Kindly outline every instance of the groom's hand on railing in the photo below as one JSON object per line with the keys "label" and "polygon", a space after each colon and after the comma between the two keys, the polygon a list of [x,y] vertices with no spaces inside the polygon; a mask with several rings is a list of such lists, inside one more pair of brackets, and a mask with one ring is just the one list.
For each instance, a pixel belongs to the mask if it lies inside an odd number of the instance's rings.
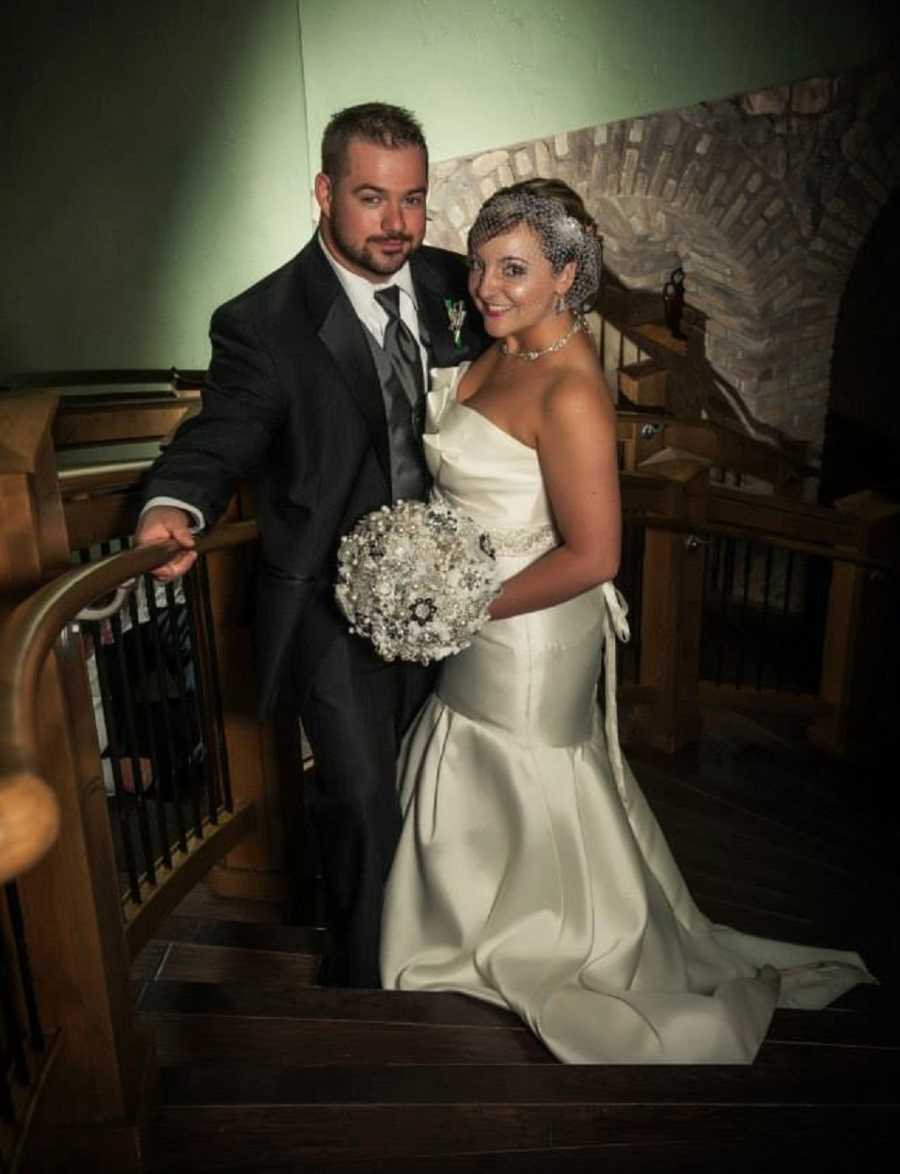
{"label": "groom's hand on railing", "polygon": [[191,519],[185,511],[176,507],[159,505],[145,510],[141,516],[134,536],[135,544],[139,546],[174,540],[185,550],[168,562],[156,568],[151,574],[160,581],[167,582],[184,575],[196,562],[195,538],[190,529]]}

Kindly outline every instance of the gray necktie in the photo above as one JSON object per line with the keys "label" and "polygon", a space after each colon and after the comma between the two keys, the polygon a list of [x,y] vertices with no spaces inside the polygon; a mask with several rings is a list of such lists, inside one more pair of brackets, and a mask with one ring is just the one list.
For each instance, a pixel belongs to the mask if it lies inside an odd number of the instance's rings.
{"label": "gray necktie", "polygon": [[399,315],[399,288],[395,285],[375,292],[375,298],[389,316],[384,338],[383,350],[390,361],[391,375],[387,382],[388,424],[394,482],[393,491],[395,499],[416,499],[424,496],[428,481],[421,441],[424,418],[424,381],[419,346],[413,334]]}

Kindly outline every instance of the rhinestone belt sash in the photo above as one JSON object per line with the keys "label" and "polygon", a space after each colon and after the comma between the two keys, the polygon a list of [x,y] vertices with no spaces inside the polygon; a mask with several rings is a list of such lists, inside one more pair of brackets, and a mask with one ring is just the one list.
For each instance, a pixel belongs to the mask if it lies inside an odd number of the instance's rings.
{"label": "rhinestone belt sash", "polygon": [[495,554],[499,556],[520,556],[544,554],[559,544],[558,534],[552,524],[546,523],[541,525],[510,528],[500,528],[490,527],[488,531]]}

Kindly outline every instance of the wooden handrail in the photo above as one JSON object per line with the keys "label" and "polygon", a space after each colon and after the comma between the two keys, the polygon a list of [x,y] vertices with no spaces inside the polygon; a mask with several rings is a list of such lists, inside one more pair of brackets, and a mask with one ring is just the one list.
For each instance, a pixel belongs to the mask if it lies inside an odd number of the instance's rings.
{"label": "wooden handrail", "polygon": [[153,462],[148,458],[128,461],[109,462],[85,467],[60,470],[58,478],[61,493],[64,499],[83,495],[87,496],[112,490],[133,489],[138,487]]}
{"label": "wooden handrail", "polygon": [[58,397],[49,390],[36,393],[21,393],[12,392],[0,398],[0,470],[3,474],[16,473],[35,473],[40,447],[52,426],[57,406]]}
{"label": "wooden handrail", "polygon": [[[163,564],[180,548],[175,542],[148,545],[117,554],[95,563],[79,567],[60,575],[3,615],[0,630],[0,883],[32,868],[50,850],[59,832],[59,809],[53,790],[43,778],[39,758],[34,705],[41,668],[63,627],[77,616],[79,611],[123,582]],[[196,550],[203,554],[250,542],[258,535],[255,521],[227,524],[198,539]]]}
{"label": "wooden handrail", "polygon": [[[658,439],[648,451],[665,446],[682,447],[705,457],[717,466],[775,484],[777,490],[788,483],[799,485],[804,477],[816,471],[809,467],[805,443],[791,440],[774,428],[757,421],[769,440],[752,435],[742,427],[708,419],[673,417],[664,412],[616,410],[624,431],[652,422],[662,426]],[[620,305],[615,307],[620,293],[611,289],[606,291],[597,315],[633,346],[672,373],[688,371],[688,356],[674,352],[640,329],[648,324],[645,313],[654,313],[656,308],[646,304],[640,318],[626,321]],[[711,387],[717,386],[718,380],[714,379],[706,359],[692,365],[690,377],[694,383],[698,378]],[[620,440],[625,438],[620,430]]]}
{"label": "wooden handrail", "polygon": [[708,522],[692,523],[665,517],[655,513],[635,511],[626,516],[629,523],[643,525],[649,528],[701,536],[716,535],[766,544],[777,548],[830,559],[871,570],[892,571],[897,569],[895,564],[888,560],[864,556],[853,552],[847,548],[829,544],[785,538],[774,533]]}
{"label": "wooden handrail", "polygon": [[65,371],[35,372],[0,374],[0,388],[18,389],[114,386],[118,385],[133,386],[149,383],[177,388],[184,386],[201,386],[206,372],[198,369],[180,370],[175,367],[162,368],[126,369],[85,369]]}
{"label": "wooden handrail", "polygon": [[53,433],[56,449],[158,440],[172,433],[186,415],[196,410],[200,404],[199,388],[184,392],[170,394],[166,396],[150,395],[125,401],[115,400],[109,396],[98,396],[85,401],[74,402],[70,399],[61,399],[54,423]]}

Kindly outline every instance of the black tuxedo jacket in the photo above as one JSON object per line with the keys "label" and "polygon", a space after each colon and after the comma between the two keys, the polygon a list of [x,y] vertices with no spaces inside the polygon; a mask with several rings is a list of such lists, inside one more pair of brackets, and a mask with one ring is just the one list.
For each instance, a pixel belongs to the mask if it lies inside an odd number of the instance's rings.
{"label": "black tuxedo jacket", "polygon": [[[307,679],[332,640],[348,628],[333,599],[337,542],[363,514],[391,501],[389,447],[382,392],[362,326],[315,237],[296,258],[214,312],[211,325],[212,356],[200,412],[183,424],[150,472],[144,488],[145,499],[164,494],[190,503],[202,511],[209,527],[222,515],[237,480],[251,480],[260,535],[260,555],[254,621],[261,712],[270,712],[287,667],[298,670],[297,681]],[[431,366],[452,366],[481,352],[485,344],[478,315],[468,300],[465,258],[442,250],[422,246],[410,259],[420,318],[429,339]],[[465,300],[468,310],[459,347],[451,337],[445,299]]]}

